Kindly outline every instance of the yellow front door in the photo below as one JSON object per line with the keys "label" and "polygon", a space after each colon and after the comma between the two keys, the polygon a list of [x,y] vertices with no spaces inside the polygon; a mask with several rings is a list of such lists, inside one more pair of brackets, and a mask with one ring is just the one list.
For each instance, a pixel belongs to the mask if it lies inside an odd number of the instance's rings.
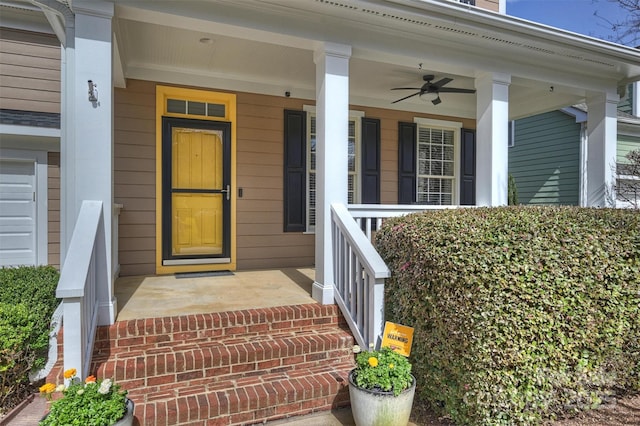
{"label": "yellow front door", "polygon": [[164,153],[166,159],[163,164],[164,186],[163,216],[164,220],[163,245],[163,265],[220,263],[229,262],[229,200],[230,196],[229,161],[229,123],[170,118],[164,117]]}

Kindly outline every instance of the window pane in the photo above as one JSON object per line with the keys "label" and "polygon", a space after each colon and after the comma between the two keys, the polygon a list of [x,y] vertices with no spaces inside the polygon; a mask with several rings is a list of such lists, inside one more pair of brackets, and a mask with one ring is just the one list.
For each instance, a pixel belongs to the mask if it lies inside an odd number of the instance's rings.
{"label": "window pane", "polygon": [[178,113],[185,114],[186,112],[186,101],[184,100],[168,99],[167,102],[167,112],[172,113]]}
{"label": "window pane", "polygon": [[356,171],[356,158],[355,145],[355,141],[351,140],[349,140],[348,145],[348,169],[351,173]]}
{"label": "window pane", "polygon": [[207,106],[207,114],[208,116],[217,117],[224,117],[226,116],[225,109],[225,105],[223,104],[214,104],[208,103]]}
{"label": "window pane", "polygon": [[188,107],[188,114],[197,115],[205,115],[206,108],[206,104],[202,102],[197,102],[189,101],[187,105]]}

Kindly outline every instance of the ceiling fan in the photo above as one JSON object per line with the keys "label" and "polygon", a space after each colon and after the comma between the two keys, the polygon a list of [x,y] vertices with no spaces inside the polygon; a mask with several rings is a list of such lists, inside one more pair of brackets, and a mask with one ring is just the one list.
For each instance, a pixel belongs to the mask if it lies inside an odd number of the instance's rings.
{"label": "ceiling fan", "polygon": [[422,77],[425,82],[421,87],[403,87],[393,88],[390,90],[417,90],[417,92],[394,101],[391,103],[396,103],[410,98],[416,96],[421,96],[430,93],[434,93],[438,96],[431,101],[435,106],[442,102],[440,98],[440,93],[456,93],[471,94],[476,92],[476,90],[472,89],[445,87],[444,86],[454,80],[450,78],[443,78],[433,84],[432,81],[436,77],[431,74],[427,74]]}

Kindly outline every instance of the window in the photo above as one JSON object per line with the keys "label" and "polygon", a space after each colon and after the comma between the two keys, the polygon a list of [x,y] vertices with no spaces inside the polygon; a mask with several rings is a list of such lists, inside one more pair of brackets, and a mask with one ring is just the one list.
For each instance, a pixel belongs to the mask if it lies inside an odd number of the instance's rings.
{"label": "window", "polygon": [[457,165],[459,161],[458,152],[459,130],[461,126],[457,123],[440,122],[436,120],[430,120],[416,119],[417,124],[416,157],[416,196],[415,200],[418,204],[437,205],[452,205],[458,202],[456,181],[458,170]]}
{"label": "window", "polygon": [[[360,119],[362,115],[357,112],[352,112],[349,119],[348,130],[348,204],[360,203],[360,190],[359,186],[360,166]],[[313,232],[315,228],[316,218],[316,120],[315,113],[310,113],[306,115],[308,120],[307,129],[308,129],[307,140],[307,231]]]}

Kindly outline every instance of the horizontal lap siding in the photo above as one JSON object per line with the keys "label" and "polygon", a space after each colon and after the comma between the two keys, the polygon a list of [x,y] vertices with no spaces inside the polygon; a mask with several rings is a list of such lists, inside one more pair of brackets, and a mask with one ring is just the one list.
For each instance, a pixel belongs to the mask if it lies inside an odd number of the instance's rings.
{"label": "horizontal lap siding", "polygon": [[121,276],[155,274],[155,196],[156,192],[155,179],[155,142],[155,83],[132,80],[128,80],[126,89],[115,89],[114,136],[115,143],[114,152],[114,201],[123,205],[119,220],[119,257],[121,268]]}
{"label": "horizontal lap siding", "polygon": [[381,195],[380,199],[382,204],[398,204],[398,122],[413,122],[416,117],[447,121],[462,122],[462,128],[475,128],[475,120],[468,119],[464,119],[457,117],[432,115],[377,108],[373,108],[358,106],[351,106],[349,109],[364,112],[366,117],[380,119],[381,145]]}
{"label": "horizontal lap siding", "polygon": [[632,151],[640,150],[640,137],[637,137],[625,135],[618,135],[617,152],[617,163],[628,163],[629,161],[625,156]]}
{"label": "horizontal lap siding", "polygon": [[[314,264],[314,234],[283,232],[283,171],[284,109],[302,110],[304,105],[312,105],[314,101],[244,93],[237,93],[236,181],[237,265],[239,270],[266,268],[309,266]],[[129,80],[126,89],[115,89],[115,201],[124,205],[120,218],[119,234],[121,275],[153,274],[155,270],[155,83]],[[381,199],[383,203],[397,203],[397,130],[399,121],[412,121],[417,114],[382,109],[353,106],[350,109],[364,111],[366,116],[381,119],[381,144],[382,182]],[[420,115],[424,117],[454,121],[456,118]],[[473,120],[463,120],[463,127],[475,127]],[[238,196],[238,189],[242,189],[242,197]]]}
{"label": "horizontal lap siding", "polygon": [[520,204],[579,205],[580,124],[576,123],[574,118],[559,111],[555,111],[515,121],[515,146],[509,149],[509,173],[514,177]]}
{"label": "horizontal lap siding", "polygon": [[475,1],[477,7],[497,12],[499,11],[499,0],[476,0],[476,3]]}
{"label": "horizontal lap siding", "polygon": [[48,264],[58,268],[60,267],[60,152],[48,152],[47,174],[48,198]]}
{"label": "horizontal lap siding", "polygon": [[284,109],[301,110],[305,102],[298,99],[241,93],[237,97],[237,188],[242,188],[243,196],[237,198],[237,253],[239,269],[250,269],[307,266],[314,264],[314,236],[309,234],[283,232],[283,214],[284,192],[283,186],[284,154],[283,149],[284,131]]}
{"label": "horizontal lap siding", "polygon": [[60,44],[55,36],[11,29],[0,28],[0,105],[5,109],[10,109],[41,112],[60,113]]}

